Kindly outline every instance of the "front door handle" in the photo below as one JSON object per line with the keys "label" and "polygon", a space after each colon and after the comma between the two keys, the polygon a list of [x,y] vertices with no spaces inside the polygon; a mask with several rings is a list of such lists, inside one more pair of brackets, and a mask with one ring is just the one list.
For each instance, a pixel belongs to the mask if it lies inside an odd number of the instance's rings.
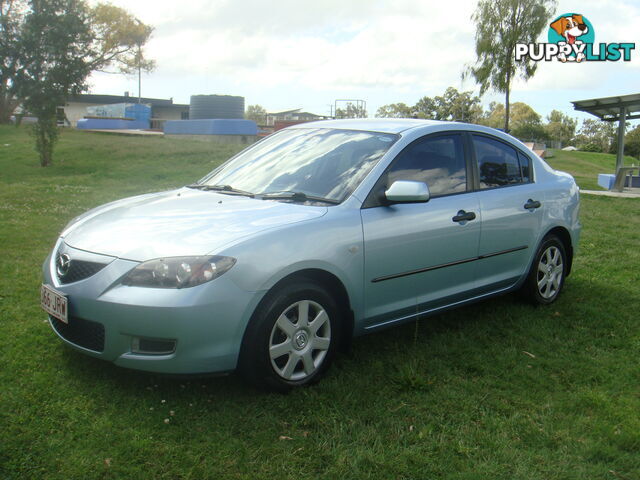
{"label": "front door handle", "polygon": [[453,222],[461,222],[474,220],[476,218],[476,214],[473,212],[465,212],[464,210],[460,210],[452,219]]}
{"label": "front door handle", "polygon": [[535,201],[531,199],[528,199],[527,203],[524,206],[524,208],[528,210],[540,208],[541,204],[539,201]]}

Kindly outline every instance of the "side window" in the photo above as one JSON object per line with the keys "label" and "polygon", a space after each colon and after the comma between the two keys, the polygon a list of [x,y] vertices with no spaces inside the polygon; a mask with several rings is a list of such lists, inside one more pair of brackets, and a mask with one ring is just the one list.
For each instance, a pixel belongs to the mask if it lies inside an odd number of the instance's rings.
{"label": "side window", "polygon": [[523,183],[523,178],[517,153],[515,149],[497,140],[492,139],[488,137],[473,135],[473,142],[479,169],[480,189],[486,189]]}
{"label": "side window", "polygon": [[467,183],[466,166],[461,139],[461,135],[447,135],[428,138],[423,141],[411,145],[401,152],[388,171],[388,187],[396,180],[411,180],[427,183],[432,197],[464,192],[467,190]]}
{"label": "side window", "polygon": [[532,181],[532,178],[530,166],[530,161],[529,157],[525,155],[518,151],[518,155],[523,181],[524,183],[528,183]]}

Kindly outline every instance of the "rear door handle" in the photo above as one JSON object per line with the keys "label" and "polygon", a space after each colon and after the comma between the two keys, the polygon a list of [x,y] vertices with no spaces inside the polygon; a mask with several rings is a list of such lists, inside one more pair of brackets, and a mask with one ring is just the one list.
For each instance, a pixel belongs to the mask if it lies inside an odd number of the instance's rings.
{"label": "rear door handle", "polygon": [[453,222],[461,222],[474,220],[476,218],[476,214],[473,212],[465,212],[464,210],[460,210],[452,219]]}
{"label": "rear door handle", "polygon": [[541,204],[539,201],[535,201],[531,199],[528,199],[527,203],[524,206],[524,208],[528,210],[540,208]]}

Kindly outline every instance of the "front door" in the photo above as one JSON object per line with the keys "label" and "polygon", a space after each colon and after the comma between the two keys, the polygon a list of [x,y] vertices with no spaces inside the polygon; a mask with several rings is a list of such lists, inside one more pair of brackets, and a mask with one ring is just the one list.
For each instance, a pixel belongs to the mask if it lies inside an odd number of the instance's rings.
{"label": "front door", "polygon": [[[361,213],[363,227],[365,256],[364,281],[366,328],[370,329],[408,319],[423,311],[467,298],[475,288],[475,272],[479,246],[481,217],[477,193],[471,192],[467,164],[465,160],[462,136],[458,133],[426,137],[413,143],[399,154],[373,190]],[[429,202],[386,205],[381,201],[375,201],[395,180],[412,180],[427,183],[431,196]]]}

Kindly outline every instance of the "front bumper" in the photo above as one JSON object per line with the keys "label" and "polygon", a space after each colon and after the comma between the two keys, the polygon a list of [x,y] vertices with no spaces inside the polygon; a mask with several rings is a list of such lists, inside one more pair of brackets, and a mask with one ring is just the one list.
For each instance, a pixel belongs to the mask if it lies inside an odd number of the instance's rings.
{"label": "front bumper", "polygon": [[[72,283],[61,284],[56,273],[54,262],[55,254],[62,245],[71,257],[84,252],[71,249],[60,240],[43,265],[44,283],[50,284],[68,297],[69,327],[50,319],[53,330],[65,343],[86,354],[112,362],[123,367],[160,373],[177,374],[215,373],[235,370],[245,327],[264,292],[250,292],[240,289],[227,274],[207,283],[195,287],[182,289],[162,289],[125,286],[120,284],[121,278],[139,263],[116,258],[92,276]],[[136,353],[141,339],[176,343],[172,353],[160,354]],[[99,340],[102,327],[103,340]]]}

